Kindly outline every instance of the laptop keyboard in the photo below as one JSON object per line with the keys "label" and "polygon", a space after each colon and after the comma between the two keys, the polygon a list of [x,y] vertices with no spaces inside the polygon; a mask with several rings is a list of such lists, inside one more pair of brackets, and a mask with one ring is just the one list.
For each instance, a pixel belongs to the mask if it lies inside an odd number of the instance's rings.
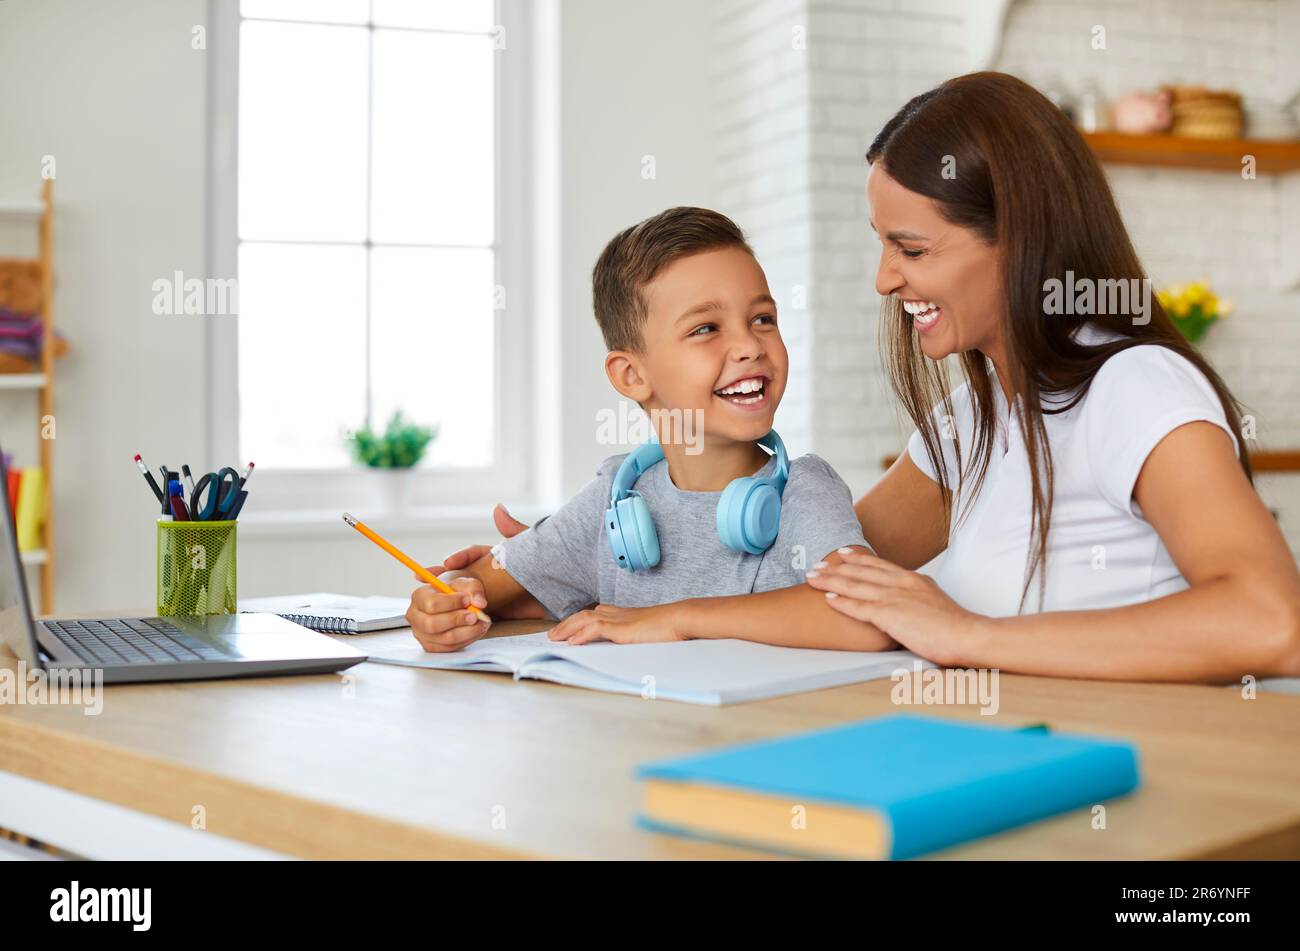
{"label": "laptop keyboard", "polygon": [[43,621],[44,626],[88,665],[170,663],[228,659],[225,653],[185,633],[163,618],[133,618],[110,620],[77,620]]}

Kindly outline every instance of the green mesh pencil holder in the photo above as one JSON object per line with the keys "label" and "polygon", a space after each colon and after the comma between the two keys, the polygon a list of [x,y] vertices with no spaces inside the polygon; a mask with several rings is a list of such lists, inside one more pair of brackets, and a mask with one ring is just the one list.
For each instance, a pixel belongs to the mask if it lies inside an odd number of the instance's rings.
{"label": "green mesh pencil holder", "polygon": [[157,615],[162,616],[195,616],[236,613],[237,608],[236,521],[158,521],[157,529]]}

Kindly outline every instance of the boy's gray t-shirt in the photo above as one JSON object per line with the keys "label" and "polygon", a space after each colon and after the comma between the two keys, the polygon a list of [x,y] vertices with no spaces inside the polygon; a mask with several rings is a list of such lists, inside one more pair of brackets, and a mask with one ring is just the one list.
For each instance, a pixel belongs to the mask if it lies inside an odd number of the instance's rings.
{"label": "boy's gray t-shirt", "polygon": [[[603,525],[614,476],[626,454],[607,458],[598,468],[596,477],[556,512],[524,532],[501,543],[494,551],[502,567],[545,607],[552,619],[561,619],[596,602],[634,608],[693,598],[748,594],[801,584],[812,565],[842,546],[866,546],[848,486],[825,461],[811,453],[791,461],[789,478],[783,496],[778,536],[772,547],[759,556],[727,549],[716,531],[716,511],[722,492],[683,492],[671,482],[666,461],[647,469],[634,486],[646,500],[659,540],[662,558],[655,568],[633,572],[617,567]],[[775,459],[770,459],[755,475],[768,478],[775,473]]]}

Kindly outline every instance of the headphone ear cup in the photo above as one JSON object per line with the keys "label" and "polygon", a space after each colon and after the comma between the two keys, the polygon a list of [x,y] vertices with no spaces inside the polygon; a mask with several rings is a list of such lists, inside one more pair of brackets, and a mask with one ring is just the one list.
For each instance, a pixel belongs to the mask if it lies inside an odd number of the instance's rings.
{"label": "headphone ear cup", "polygon": [[627,501],[631,503],[631,511],[635,521],[642,568],[651,568],[657,566],[661,557],[661,552],[654,523],[647,504],[643,497],[635,493]]}
{"label": "headphone ear cup", "polygon": [[742,514],[745,500],[751,485],[755,480],[752,476],[734,480],[725,488],[716,511],[716,525],[719,538],[727,548],[737,551],[744,552],[748,550],[745,544]]}
{"label": "headphone ear cup", "polygon": [[725,489],[717,510],[716,518],[718,534],[724,545],[734,550],[751,554],[760,554],[770,548],[776,539],[780,520],[780,495],[768,480],[748,477],[735,480]]}
{"label": "headphone ear cup", "polygon": [[779,530],[781,507],[780,495],[775,487],[768,481],[762,480],[750,492],[744,504],[743,515],[746,539],[753,546],[750,550],[754,555],[768,550],[775,541]]}
{"label": "headphone ear cup", "polygon": [[[630,571],[642,570],[656,566],[660,559],[660,550],[656,531],[645,500],[638,494],[633,493],[618,502],[607,511],[607,530],[610,534],[611,545],[617,565]],[[611,530],[608,525],[611,519],[616,527]]]}
{"label": "headphone ear cup", "polygon": [[631,570],[627,552],[627,547],[621,530],[619,526],[620,514],[617,508],[617,503],[612,503],[606,509],[604,517],[605,530],[615,564],[622,569]]}

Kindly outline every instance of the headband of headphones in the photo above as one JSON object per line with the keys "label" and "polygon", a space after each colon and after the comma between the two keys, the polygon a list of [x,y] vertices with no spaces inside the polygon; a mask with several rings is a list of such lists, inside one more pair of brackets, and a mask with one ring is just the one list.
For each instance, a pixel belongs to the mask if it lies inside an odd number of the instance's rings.
{"label": "headband of headphones", "polygon": [[[624,460],[616,474],[611,486],[611,503],[626,498],[629,491],[644,472],[665,458],[662,446],[655,438],[633,449]],[[789,476],[789,466],[787,453],[784,444],[775,430],[771,430],[757,441],[774,454],[777,460],[776,471],[772,479],[779,494],[783,492]]]}

